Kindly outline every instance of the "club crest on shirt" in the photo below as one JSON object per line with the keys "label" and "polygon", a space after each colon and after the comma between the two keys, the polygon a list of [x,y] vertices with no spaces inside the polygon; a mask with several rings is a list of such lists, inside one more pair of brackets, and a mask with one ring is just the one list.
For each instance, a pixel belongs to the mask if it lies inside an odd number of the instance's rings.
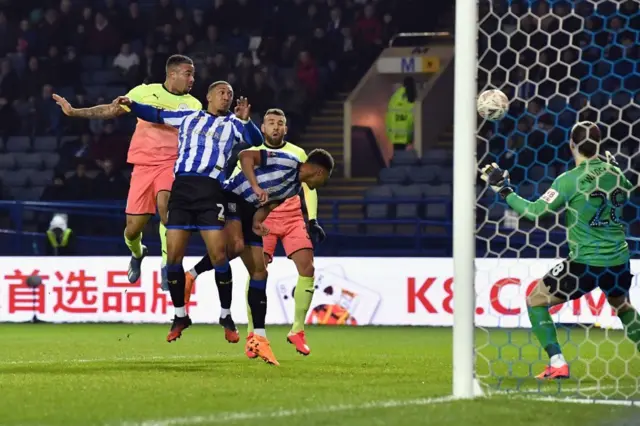
{"label": "club crest on shirt", "polygon": [[189,109],[187,104],[179,104],[178,109],[180,111],[187,110]]}

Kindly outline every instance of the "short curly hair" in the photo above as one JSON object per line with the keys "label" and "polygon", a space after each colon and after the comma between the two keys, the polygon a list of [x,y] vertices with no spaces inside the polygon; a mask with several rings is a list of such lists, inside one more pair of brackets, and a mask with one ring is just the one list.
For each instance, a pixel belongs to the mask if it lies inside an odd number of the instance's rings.
{"label": "short curly hair", "polygon": [[332,173],[333,169],[335,165],[335,162],[331,154],[327,151],[323,149],[313,149],[308,155],[306,162],[308,163],[317,165],[327,170],[329,177]]}

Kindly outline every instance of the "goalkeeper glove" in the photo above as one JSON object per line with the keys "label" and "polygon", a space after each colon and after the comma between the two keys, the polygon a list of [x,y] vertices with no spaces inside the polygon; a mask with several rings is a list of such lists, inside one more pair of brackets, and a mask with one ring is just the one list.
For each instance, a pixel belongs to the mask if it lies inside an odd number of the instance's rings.
{"label": "goalkeeper glove", "polygon": [[314,243],[319,244],[323,242],[326,238],[326,234],[322,227],[319,224],[316,219],[313,219],[308,221],[308,231]]}
{"label": "goalkeeper glove", "polygon": [[504,199],[513,192],[513,190],[510,185],[508,171],[502,169],[495,163],[488,164],[481,169],[481,179],[488,183],[489,186]]}

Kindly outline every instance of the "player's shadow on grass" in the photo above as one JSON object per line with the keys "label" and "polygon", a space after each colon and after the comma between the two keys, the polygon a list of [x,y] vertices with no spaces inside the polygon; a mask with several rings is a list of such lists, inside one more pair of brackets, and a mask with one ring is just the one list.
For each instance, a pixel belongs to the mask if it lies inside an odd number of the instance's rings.
{"label": "player's shadow on grass", "polygon": [[209,361],[195,361],[191,360],[175,361],[128,361],[97,363],[74,363],[66,365],[54,364],[42,364],[20,365],[0,367],[0,374],[92,374],[98,372],[120,372],[124,371],[137,372],[163,372],[196,373],[224,371],[229,371],[230,365],[238,365],[237,360],[231,359],[217,359]]}

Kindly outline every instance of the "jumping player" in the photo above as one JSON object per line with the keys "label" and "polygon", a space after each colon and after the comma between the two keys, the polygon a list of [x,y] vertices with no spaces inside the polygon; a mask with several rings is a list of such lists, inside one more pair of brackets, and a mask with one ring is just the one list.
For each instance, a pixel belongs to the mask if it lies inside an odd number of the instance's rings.
{"label": "jumping player", "polygon": [[[126,226],[124,234],[125,242],[132,254],[128,271],[128,279],[132,284],[140,278],[142,260],[147,254],[147,249],[142,243],[142,232],[149,219],[158,211],[161,221],[159,230],[162,247],[162,288],[168,290],[166,279],[166,229],[169,194],[174,179],[173,169],[177,156],[178,134],[173,127],[155,124],[139,119],[131,140],[127,161],[134,165],[126,207]],[[201,103],[189,94],[194,82],[194,66],[191,58],[181,55],[173,55],[166,61],[166,81],[162,84],[142,84],[130,90],[126,97],[137,102],[172,111],[184,110],[197,111],[202,109]],[[129,112],[129,107],[114,102],[89,108],[74,109],[66,99],[54,94],[53,98],[67,116],[91,119],[111,119]]]}
{"label": "jumping player", "polygon": [[548,308],[578,298],[599,287],[605,294],[608,302],[615,310],[625,328],[628,338],[635,343],[640,351],[640,320],[637,312],[630,303],[629,292],[632,280],[629,249],[625,237],[625,227],[619,219],[621,210],[626,203],[633,186],[625,177],[608,150],[604,159],[598,155],[601,138],[598,126],[590,122],[579,122],[571,129],[570,146],[577,167],[558,177],[547,192],[534,202],[530,202],[517,195],[509,185],[509,174],[494,163],[483,168],[480,175],[516,212],[532,220],[567,205],[566,218],[567,233],[570,252],[569,257],[554,267],[539,281],[526,299],[533,332],[549,356],[549,364],[537,379],[565,379],[570,377],[569,367],[559,345],[555,326]]}
{"label": "jumping player", "polygon": [[235,174],[224,184],[229,204],[228,211],[236,211],[236,217],[228,216],[230,234],[243,236],[244,246],[241,257],[250,275],[247,297],[250,317],[249,321],[253,331],[247,339],[245,351],[261,358],[268,363],[278,365],[266,336],[265,323],[267,304],[266,288],[267,272],[263,249],[263,235],[270,235],[270,230],[264,221],[270,213],[286,200],[296,197],[304,184],[312,190],[325,184],[329,178],[334,166],[334,160],[328,152],[318,149],[311,152],[303,163],[296,156],[277,150],[255,150],[247,149],[238,154],[241,172]]}
{"label": "jumping player", "polygon": [[[311,353],[306,341],[304,330],[305,321],[314,293],[314,264],[312,237],[318,244],[325,240],[325,234],[317,220],[317,210],[318,200],[316,191],[303,183],[304,197],[309,221],[307,226],[302,212],[300,197],[297,195],[288,199],[270,213],[264,224],[271,232],[262,238],[266,265],[271,263],[278,240],[282,241],[286,254],[295,264],[299,275],[294,296],[295,302],[294,324],[286,339],[303,355]],[[283,139],[287,133],[286,116],[282,110],[273,108],[266,111],[261,129],[266,139],[264,145],[251,149],[284,152],[291,155],[303,162],[307,160],[307,155],[303,149]],[[195,267],[188,271],[186,277],[188,297],[196,277],[204,272],[213,269],[209,259],[206,255]],[[227,235],[229,245],[242,247],[243,242],[241,234],[232,232]],[[248,333],[247,340],[251,339],[253,332],[252,320],[248,324]],[[234,173],[234,175],[240,172],[240,161]],[[246,355],[250,358],[256,358],[249,350]]]}
{"label": "jumping player", "polygon": [[[192,324],[185,307],[185,276],[182,263],[191,231],[199,231],[220,281],[217,286],[225,289],[220,300],[228,296],[230,303],[232,276],[225,250],[224,228],[226,200],[221,184],[225,179],[224,171],[234,144],[242,142],[257,145],[264,143],[261,132],[250,119],[250,106],[245,98],[239,98],[233,114],[229,110],[233,97],[233,88],[226,82],[218,81],[210,84],[207,95],[208,111],[166,111],[135,102],[125,97],[119,98],[118,102],[128,106],[135,115],[146,121],[173,126],[179,130],[178,158],[174,166],[175,178],[168,206],[167,239],[167,270],[170,293],[175,310],[175,316],[167,338],[168,343],[178,339],[184,330]],[[219,319],[223,327],[235,327],[230,315]]]}

